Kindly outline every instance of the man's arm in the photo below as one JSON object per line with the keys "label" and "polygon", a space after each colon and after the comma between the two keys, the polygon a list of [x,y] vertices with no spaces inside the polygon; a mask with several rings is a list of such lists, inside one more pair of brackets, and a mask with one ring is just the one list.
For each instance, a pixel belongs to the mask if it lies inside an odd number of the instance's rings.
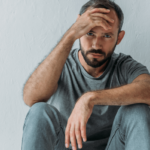
{"label": "man's arm", "polygon": [[72,47],[74,42],[75,42],[73,29],[72,31],[68,30],[64,35],[60,42],[58,44],[54,49],[47,57],[38,67],[32,74],[26,83],[23,90],[23,97],[24,101],[28,106],[32,106],[34,103],[42,101],[45,102],[49,99],[56,90],[58,85],[57,84],[57,83],[59,79],[64,65]]}
{"label": "man's arm", "polygon": [[91,98],[90,97],[89,104],[93,105],[91,106],[98,105],[128,105],[138,103],[144,103],[149,105],[150,107],[150,75],[146,74],[141,74],[143,75],[139,75],[136,79],[134,79],[132,83],[122,86],[110,89],[102,90],[100,90],[90,91],[89,94]]}

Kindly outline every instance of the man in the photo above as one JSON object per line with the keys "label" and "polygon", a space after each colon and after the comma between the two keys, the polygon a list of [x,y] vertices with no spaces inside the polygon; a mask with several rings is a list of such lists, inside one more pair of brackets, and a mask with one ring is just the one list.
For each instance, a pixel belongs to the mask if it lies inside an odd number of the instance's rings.
{"label": "man", "polygon": [[[121,53],[117,55],[114,51],[117,44],[118,45],[124,37],[125,31],[121,31],[123,20],[123,14],[119,6],[113,2],[104,0],[91,0],[82,7],[79,15],[76,21],[66,33],[58,44],[45,60],[41,63],[28,80],[24,88],[24,100],[27,105],[31,107],[26,117],[23,129],[24,131],[22,141],[22,150],[64,150],[70,148],[76,150],[81,148],[85,150],[142,150],[150,150],[150,110],[148,106],[150,105],[150,76],[147,68],[135,60],[130,56]],[[72,46],[76,39],[80,39],[80,49],[75,49],[70,52]]]}

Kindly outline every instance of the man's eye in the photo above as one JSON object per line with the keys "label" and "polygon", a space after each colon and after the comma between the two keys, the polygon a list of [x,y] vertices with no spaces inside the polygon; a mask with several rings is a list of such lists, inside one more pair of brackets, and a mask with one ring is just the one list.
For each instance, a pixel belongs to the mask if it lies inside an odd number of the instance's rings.
{"label": "man's eye", "polygon": [[88,34],[93,34],[89,32],[89,33],[86,34],[90,36],[92,36]]}
{"label": "man's eye", "polygon": [[105,36],[107,38],[111,38],[111,35],[110,37],[107,33]]}

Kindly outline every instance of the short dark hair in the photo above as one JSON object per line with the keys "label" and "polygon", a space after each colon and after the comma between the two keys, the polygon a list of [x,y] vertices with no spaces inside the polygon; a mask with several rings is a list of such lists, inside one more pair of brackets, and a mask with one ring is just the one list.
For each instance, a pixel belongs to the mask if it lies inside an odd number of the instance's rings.
{"label": "short dark hair", "polygon": [[119,29],[118,34],[119,34],[122,28],[124,20],[124,15],[121,9],[115,2],[108,0],[91,0],[89,1],[82,6],[79,14],[82,15],[89,7],[98,8],[103,8],[110,9],[110,8],[114,9],[118,17],[119,21]]}

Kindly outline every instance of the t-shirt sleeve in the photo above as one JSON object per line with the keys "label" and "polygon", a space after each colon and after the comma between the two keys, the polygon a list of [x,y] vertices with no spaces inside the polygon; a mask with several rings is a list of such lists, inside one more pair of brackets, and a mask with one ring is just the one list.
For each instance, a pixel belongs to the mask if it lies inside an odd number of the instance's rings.
{"label": "t-shirt sleeve", "polygon": [[60,75],[58,82],[57,81],[58,85],[59,85],[63,78],[64,74],[65,66],[67,64],[64,64],[63,69]]}
{"label": "t-shirt sleeve", "polygon": [[64,65],[61,73],[59,79],[57,83],[58,83],[58,87],[59,85],[60,83],[61,85],[65,83],[63,82],[66,82],[69,68],[68,61],[67,59]]}
{"label": "t-shirt sleeve", "polygon": [[124,57],[124,61],[122,61],[121,66],[122,74],[123,74],[125,79],[127,83],[128,84],[132,82],[135,78],[142,74],[148,74],[150,75],[149,71],[148,71],[147,67],[135,60],[129,55],[127,55],[125,59]]}

